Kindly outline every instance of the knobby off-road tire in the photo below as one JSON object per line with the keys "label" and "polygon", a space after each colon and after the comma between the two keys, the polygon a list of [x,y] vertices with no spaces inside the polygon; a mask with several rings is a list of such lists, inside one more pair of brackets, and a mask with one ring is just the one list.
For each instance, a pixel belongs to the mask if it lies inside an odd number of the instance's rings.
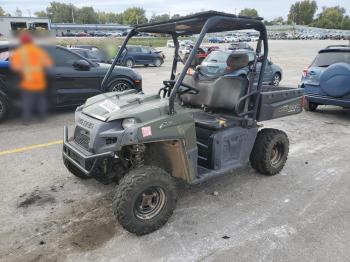
{"label": "knobby off-road tire", "polygon": [[289,140],[286,134],[282,131],[275,129],[271,129],[267,128],[261,130],[258,134],[252,151],[250,157],[250,162],[252,167],[260,173],[266,175],[270,176],[275,175],[281,171],[285,164],[287,160],[289,149]]}
{"label": "knobby off-road tire", "polygon": [[64,164],[71,174],[72,174],[77,177],[81,179],[88,179],[92,177],[88,176],[80,170],[75,166],[68,161],[69,160],[64,159]]}
{"label": "knobby off-road tire", "polygon": [[119,184],[116,188],[113,203],[113,211],[120,224],[128,231],[137,235],[142,235],[150,233],[156,230],[165,224],[172,214],[175,208],[177,199],[176,184],[174,178],[160,168],[151,166],[144,166],[133,170],[132,170],[122,178]]}

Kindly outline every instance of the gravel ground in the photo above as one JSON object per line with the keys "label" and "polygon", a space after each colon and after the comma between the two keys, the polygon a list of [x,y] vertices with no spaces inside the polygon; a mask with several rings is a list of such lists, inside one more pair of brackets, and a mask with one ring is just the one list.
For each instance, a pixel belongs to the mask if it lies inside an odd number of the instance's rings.
{"label": "gravel ground", "polygon": [[[281,174],[273,177],[262,176],[250,168],[212,180],[196,186],[180,186],[179,191],[180,199],[174,214],[163,228],[149,235],[137,237],[125,231],[116,222],[111,211],[111,201],[114,185],[104,186],[93,180],[82,181],[70,175],[63,165],[61,158],[61,145],[57,144],[20,153],[0,155],[0,261],[348,261],[350,254],[350,181],[349,150],[350,133],[349,110],[333,107],[321,107],[314,113],[304,112],[296,116],[265,122],[264,126],[278,128],[287,132],[291,142],[289,158]],[[51,116],[47,122],[23,127],[18,119],[12,119],[0,125],[0,151],[56,141],[62,138],[62,125],[73,125],[73,110],[66,110]],[[283,85],[297,86],[302,69],[311,62],[319,49],[329,44],[342,42],[312,40],[308,41],[270,41],[270,57],[284,69]],[[170,58],[166,62],[161,68],[136,68],[143,75],[145,92],[157,91],[162,81],[170,76]],[[164,49],[167,58],[171,57],[171,49]]]}

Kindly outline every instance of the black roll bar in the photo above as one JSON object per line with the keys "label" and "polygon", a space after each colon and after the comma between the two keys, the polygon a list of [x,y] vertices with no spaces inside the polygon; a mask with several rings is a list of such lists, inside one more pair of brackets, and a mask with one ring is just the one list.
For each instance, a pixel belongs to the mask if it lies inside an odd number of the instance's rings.
{"label": "black roll bar", "polygon": [[105,91],[106,85],[112,72],[119,60],[130,38],[138,34],[138,32],[134,29],[132,29],[127,35],[120,48],[109,69],[105,75],[102,81],[101,85],[101,89]]}

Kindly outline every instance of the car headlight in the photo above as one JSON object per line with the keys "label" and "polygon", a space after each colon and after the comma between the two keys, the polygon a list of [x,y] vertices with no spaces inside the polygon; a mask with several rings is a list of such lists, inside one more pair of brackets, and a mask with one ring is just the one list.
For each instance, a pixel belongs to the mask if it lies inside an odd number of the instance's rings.
{"label": "car headlight", "polygon": [[137,124],[137,122],[135,118],[127,118],[123,120],[122,122],[122,126],[125,130],[126,129],[130,128]]}

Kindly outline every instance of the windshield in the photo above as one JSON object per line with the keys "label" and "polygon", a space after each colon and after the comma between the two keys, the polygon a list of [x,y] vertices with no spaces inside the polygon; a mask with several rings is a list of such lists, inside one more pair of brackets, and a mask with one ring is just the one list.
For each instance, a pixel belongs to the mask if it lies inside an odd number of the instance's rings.
{"label": "windshield", "polygon": [[313,63],[312,66],[317,67],[326,67],[335,63],[339,63],[342,62],[350,64],[350,52],[329,52],[325,53],[322,53],[318,54]]}
{"label": "windshield", "polygon": [[207,62],[226,63],[228,57],[230,53],[226,52],[218,51],[214,51],[210,53],[204,61]]}

